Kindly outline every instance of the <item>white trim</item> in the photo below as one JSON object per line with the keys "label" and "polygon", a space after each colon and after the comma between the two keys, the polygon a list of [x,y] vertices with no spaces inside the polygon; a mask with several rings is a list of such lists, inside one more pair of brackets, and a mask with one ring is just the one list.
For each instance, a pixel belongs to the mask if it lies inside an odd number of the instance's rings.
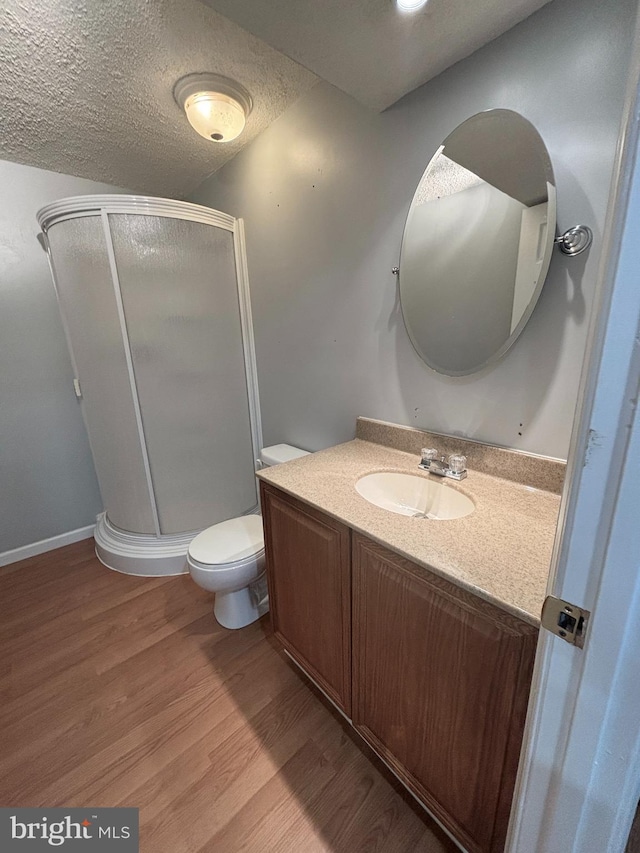
{"label": "white trim", "polygon": [[[79,379],[79,374],[76,360],[72,345],[70,332],[65,313],[63,311],[53,258],[47,234],[43,232],[43,239],[49,268],[53,283],[59,313],[66,341],[71,363],[74,377],[74,381]],[[87,426],[85,418],[85,427]]]}
{"label": "white trim", "polygon": [[142,418],[140,403],[123,303],[114,249],[107,212],[103,209],[101,215],[109,264],[120,326],[122,340],[132,396],[132,401],[138,433],[143,464],[155,530],[158,538],[161,534],[161,530],[147,447]]}
{"label": "white trim", "polygon": [[259,470],[261,466],[261,453],[263,441],[255,346],[255,341],[251,306],[244,223],[242,219],[237,219],[234,231],[234,248],[236,267],[236,277],[240,311],[242,344],[243,346],[250,421],[254,458],[254,470]]}
{"label": "white trim", "polygon": [[176,218],[216,226],[233,232],[236,219],[228,214],[201,205],[169,199],[129,195],[97,195],[75,196],[59,200],[43,207],[37,212],[37,221],[44,232],[56,222],[79,216],[98,215],[104,212],[109,213],[132,214]]}
{"label": "white trim", "polygon": [[85,527],[66,532],[37,542],[0,553],[0,568],[56,549],[80,541],[91,538],[94,534],[95,525],[90,525]]}

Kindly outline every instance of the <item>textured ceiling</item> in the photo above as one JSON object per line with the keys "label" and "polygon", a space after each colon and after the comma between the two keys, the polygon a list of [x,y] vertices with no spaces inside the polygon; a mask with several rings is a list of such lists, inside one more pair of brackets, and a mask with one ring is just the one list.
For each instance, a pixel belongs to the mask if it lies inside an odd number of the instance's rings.
{"label": "textured ceiling", "polygon": [[206,4],[225,15],[265,41],[366,105],[381,110],[504,32],[546,4],[550,0],[430,0],[419,12],[410,15],[399,13],[392,0],[201,0]]}
{"label": "textured ceiling", "polygon": [[[0,158],[106,182],[147,194],[184,197],[262,131],[321,76],[365,104],[380,110],[523,19],[549,0],[431,0],[417,15],[399,15],[392,0],[0,0]],[[171,95],[176,80],[190,72],[212,71],[235,79],[250,91],[255,105],[242,136],[230,143],[216,146],[195,134]]]}
{"label": "textured ceiling", "polygon": [[[0,158],[106,182],[147,194],[183,197],[248,143],[318,80],[313,74],[197,0],[21,0],[0,0]],[[237,80],[250,91],[255,105],[240,139],[223,145],[211,144],[194,133],[171,96],[175,81],[185,74],[212,70]]]}

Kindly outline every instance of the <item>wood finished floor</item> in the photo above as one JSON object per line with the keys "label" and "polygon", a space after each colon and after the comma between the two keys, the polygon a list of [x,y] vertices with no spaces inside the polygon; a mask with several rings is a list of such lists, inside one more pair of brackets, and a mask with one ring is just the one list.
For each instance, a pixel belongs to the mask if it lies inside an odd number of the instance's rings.
{"label": "wood finished floor", "polygon": [[452,853],[456,850],[317,693],[278,650],[269,635],[269,618],[240,631],[226,631],[213,620],[212,599],[188,578],[142,579],[112,573],[96,560],[91,539],[27,560],[0,573],[0,806],[139,806],[142,853],[235,853],[241,851],[372,853]]}

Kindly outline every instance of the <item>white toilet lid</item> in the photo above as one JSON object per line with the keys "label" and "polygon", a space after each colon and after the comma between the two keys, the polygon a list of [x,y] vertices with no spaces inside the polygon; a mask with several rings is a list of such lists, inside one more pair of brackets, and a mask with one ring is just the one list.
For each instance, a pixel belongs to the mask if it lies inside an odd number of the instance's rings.
{"label": "white toilet lid", "polygon": [[192,540],[188,550],[191,557],[198,562],[207,565],[217,565],[240,561],[259,553],[264,549],[262,519],[260,515],[250,515],[228,520],[212,526],[203,531]]}

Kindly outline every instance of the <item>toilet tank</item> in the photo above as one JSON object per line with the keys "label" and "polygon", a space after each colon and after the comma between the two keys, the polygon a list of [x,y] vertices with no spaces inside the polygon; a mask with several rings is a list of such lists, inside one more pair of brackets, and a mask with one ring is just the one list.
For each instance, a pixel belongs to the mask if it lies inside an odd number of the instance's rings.
{"label": "toilet tank", "polygon": [[302,457],[309,454],[309,452],[287,444],[278,444],[261,449],[261,457],[262,467],[268,467]]}

